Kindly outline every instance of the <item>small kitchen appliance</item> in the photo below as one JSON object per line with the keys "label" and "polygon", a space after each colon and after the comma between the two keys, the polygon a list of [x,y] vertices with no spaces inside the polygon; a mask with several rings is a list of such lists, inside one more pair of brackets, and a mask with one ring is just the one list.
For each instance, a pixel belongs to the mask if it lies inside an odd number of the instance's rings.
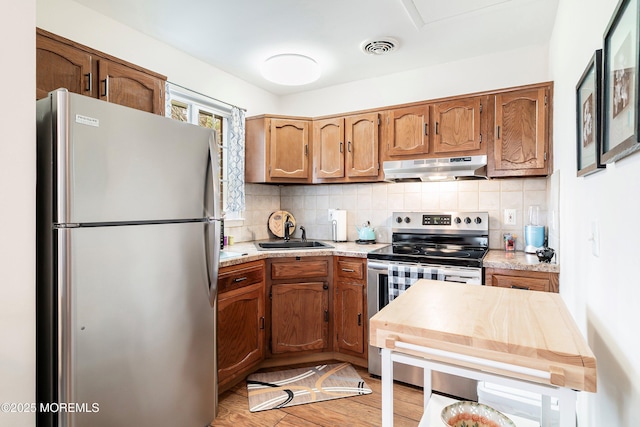
{"label": "small kitchen appliance", "polygon": [[543,248],[545,236],[545,227],[540,222],[540,206],[534,205],[529,207],[529,223],[525,227],[525,252],[528,253],[535,254],[538,250]]}
{"label": "small kitchen appliance", "polygon": [[[484,276],[482,263],[488,249],[489,216],[487,212],[393,212],[392,244],[367,253],[367,283],[368,315],[369,319],[389,303],[395,297],[397,292],[395,288],[399,278],[404,281],[403,286],[409,286],[406,282],[420,278],[477,285],[482,285]],[[477,381],[442,373],[434,372],[431,377],[434,390],[469,400],[477,400]],[[403,364],[394,364],[394,379],[418,386],[423,386],[423,369]],[[368,364],[370,374],[381,375],[381,363],[380,348],[369,346]]]}
{"label": "small kitchen appliance", "polygon": [[358,238],[355,243],[364,244],[369,244],[376,243],[375,229],[371,226],[369,220],[360,227],[356,227],[358,234]]}
{"label": "small kitchen appliance", "polygon": [[343,242],[347,241],[347,211],[339,209],[329,209],[329,221],[331,222],[332,238],[333,242]]}

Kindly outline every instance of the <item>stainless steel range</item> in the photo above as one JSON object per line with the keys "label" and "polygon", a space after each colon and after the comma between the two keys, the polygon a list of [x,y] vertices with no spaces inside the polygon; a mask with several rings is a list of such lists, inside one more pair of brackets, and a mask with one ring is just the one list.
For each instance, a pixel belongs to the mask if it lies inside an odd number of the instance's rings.
{"label": "stainless steel range", "polygon": [[[414,281],[423,278],[476,285],[484,285],[484,276],[482,262],[488,248],[489,216],[487,212],[393,212],[392,244],[368,253],[368,313],[369,319]],[[471,400],[477,400],[476,382],[468,379],[440,373],[433,373],[432,383],[434,390],[450,395]],[[394,379],[403,382],[419,386],[423,385],[422,369],[401,364],[394,364]],[[376,375],[381,375],[380,350],[376,347],[369,346],[369,373]]]}

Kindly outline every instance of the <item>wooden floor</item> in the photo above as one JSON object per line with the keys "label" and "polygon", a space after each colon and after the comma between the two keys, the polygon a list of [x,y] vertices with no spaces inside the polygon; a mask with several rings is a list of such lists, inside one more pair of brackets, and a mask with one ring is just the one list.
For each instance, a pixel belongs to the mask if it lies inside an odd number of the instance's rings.
{"label": "wooden floor", "polygon": [[[363,426],[381,426],[381,383],[379,379],[370,377],[366,369],[354,366],[358,373],[372,390],[371,394],[283,408],[251,413],[249,409],[247,396],[246,383],[242,382],[220,396],[218,416],[210,426],[222,426],[243,427],[248,426],[271,427],[275,426],[285,427],[342,426],[356,427]],[[394,389],[394,426],[404,427],[409,426],[414,427],[418,425],[423,412],[423,394],[421,389],[395,384]]]}

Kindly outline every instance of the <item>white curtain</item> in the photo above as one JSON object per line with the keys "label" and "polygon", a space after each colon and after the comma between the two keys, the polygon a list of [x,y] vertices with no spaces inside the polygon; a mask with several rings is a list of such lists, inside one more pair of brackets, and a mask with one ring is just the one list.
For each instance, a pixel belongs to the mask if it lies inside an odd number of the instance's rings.
{"label": "white curtain", "polygon": [[228,181],[227,192],[227,211],[232,212],[243,212],[245,208],[244,177],[245,173],[245,112],[241,109],[236,107],[232,107],[231,116],[229,120],[227,128],[228,132],[227,139],[228,150],[227,161],[227,177]]}

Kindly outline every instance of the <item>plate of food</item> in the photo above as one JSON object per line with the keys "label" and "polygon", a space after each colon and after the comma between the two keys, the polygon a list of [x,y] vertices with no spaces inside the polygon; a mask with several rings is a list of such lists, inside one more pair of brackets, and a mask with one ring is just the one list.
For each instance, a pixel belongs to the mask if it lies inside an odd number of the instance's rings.
{"label": "plate of food", "polygon": [[455,427],[516,427],[513,421],[500,412],[486,405],[470,401],[462,401],[446,406],[441,413],[441,418],[446,426]]}

